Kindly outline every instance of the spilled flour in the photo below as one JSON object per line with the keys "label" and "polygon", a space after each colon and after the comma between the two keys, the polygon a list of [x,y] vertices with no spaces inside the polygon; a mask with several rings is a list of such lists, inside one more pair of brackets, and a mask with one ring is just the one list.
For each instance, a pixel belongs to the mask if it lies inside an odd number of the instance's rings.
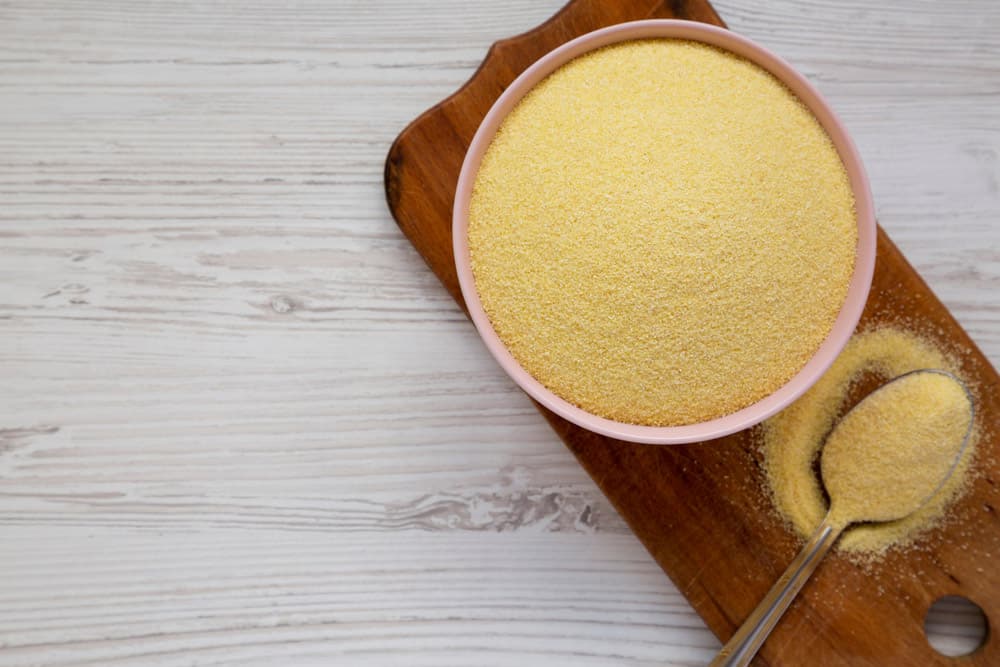
{"label": "spilled flour", "polygon": [[[866,377],[877,376],[884,381],[918,369],[941,369],[959,376],[957,364],[933,344],[907,330],[885,327],[855,335],[829,370],[807,393],[789,407],[763,424],[762,448],[770,494],[779,513],[802,537],[811,534],[828,512],[828,502],[816,471],[816,463],[825,441],[838,419],[849,407],[846,403],[852,388]],[[954,473],[945,485],[918,511],[903,519],[887,523],[860,524],[849,528],[839,542],[839,549],[859,554],[876,555],[895,545],[904,546],[940,521],[950,505],[965,488],[978,437],[974,431]],[[883,430],[906,427],[903,422],[877,426]]]}

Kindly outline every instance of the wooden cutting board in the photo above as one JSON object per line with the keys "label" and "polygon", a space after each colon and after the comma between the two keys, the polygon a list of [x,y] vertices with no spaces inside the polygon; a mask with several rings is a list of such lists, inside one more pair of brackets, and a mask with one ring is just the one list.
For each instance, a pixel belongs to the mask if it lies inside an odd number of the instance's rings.
{"label": "wooden cutting board", "polygon": [[[987,427],[977,464],[982,473],[954,511],[954,520],[921,540],[922,548],[889,554],[881,564],[865,569],[834,553],[820,568],[762,650],[755,664],[776,666],[827,665],[1000,665],[1000,431]],[[768,511],[759,459],[748,431],[707,443],[679,446],[648,446],[615,441],[578,428],[539,406],[542,414],[612,502],[670,578],[720,639],[727,639],[794,556],[800,542]],[[452,255],[451,210],[455,186],[466,149],[482,118],[507,85],[536,59],[570,39],[603,26],[646,18],[683,18],[724,25],[706,0],[616,0],[573,0],[548,22],[529,32],[494,44],[476,74],[457,92],[419,117],[400,134],[388,154],[385,172],[387,202],[400,227],[458,303],[463,306]],[[881,229],[873,288],[860,326],[906,319],[935,334],[948,348],[965,350],[964,372],[979,383],[980,414],[988,427],[1000,411],[1000,377]],[[922,626],[929,605],[943,595],[963,595],[979,605],[994,625],[983,647],[970,656],[958,659],[940,656],[927,643]]]}

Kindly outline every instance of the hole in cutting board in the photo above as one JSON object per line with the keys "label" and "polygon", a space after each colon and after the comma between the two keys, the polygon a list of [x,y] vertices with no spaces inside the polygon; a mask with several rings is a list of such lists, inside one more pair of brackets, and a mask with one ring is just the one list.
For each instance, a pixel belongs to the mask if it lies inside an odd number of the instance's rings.
{"label": "hole in cutting board", "polygon": [[956,657],[969,655],[985,644],[989,631],[988,622],[982,609],[967,598],[959,596],[945,596],[938,599],[931,605],[925,618],[924,627],[926,638],[933,649],[942,655]]}

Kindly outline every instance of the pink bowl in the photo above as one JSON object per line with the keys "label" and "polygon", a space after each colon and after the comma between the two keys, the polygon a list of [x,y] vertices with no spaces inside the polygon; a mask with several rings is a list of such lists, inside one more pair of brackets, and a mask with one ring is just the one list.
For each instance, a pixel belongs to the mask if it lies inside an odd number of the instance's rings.
{"label": "pink bowl", "polygon": [[[489,351],[514,381],[534,399],[560,416],[588,430],[623,440],[653,444],[674,444],[694,442],[720,437],[753,426],[789,405],[819,379],[847,343],[859,319],[867,299],[873,275],[876,251],[876,225],[870,187],[858,152],[846,130],[817,90],[784,60],[746,38],[720,28],[697,22],[673,20],[644,20],[616,25],[583,35],[550,52],[524,71],[495,102],[476,132],[461,168],[453,210],[454,253],[461,290],[471,317]],[[771,395],[735,413],[701,423],[680,426],[656,427],[617,422],[589,413],[554,394],[523,369],[499,339],[483,309],[472,275],[467,235],[470,194],[483,156],[505,117],[534,85],[565,63],[582,54],[613,43],[646,38],[673,38],[703,42],[737,54],[769,71],[799,97],[827,131],[845,166],[855,198],[859,239],[854,272],[849,285],[847,297],[828,337],[801,371]]]}

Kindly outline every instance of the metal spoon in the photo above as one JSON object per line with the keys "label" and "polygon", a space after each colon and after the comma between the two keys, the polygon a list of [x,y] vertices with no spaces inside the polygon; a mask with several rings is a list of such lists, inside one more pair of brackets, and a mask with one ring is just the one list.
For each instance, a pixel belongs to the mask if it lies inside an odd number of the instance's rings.
{"label": "metal spoon", "polygon": [[[956,455],[933,491],[911,506],[894,513],[883,513],[878,516],[859,516],[838,520],[829,512],[805,546],[762,600],[722,649],[709,667],[744,667],[750,662],[796,596],[845,528],[858,521],[882,522],[902,519],[918,510],[938,492],[954,472],[969,442],[974,419],[973,399],[967,387],[952,374],[937,370],[918,370],[899,376],[881,387],[857,404],[834,429],[834,433],[849,415],[858,410],[865,410],[872,396],[905,379],[921,373],[936,373],[948,377],[960,386],[968,401],[969,421]],[[824,481],[831,496],[831,509],[838,502],[824,476]]]}

